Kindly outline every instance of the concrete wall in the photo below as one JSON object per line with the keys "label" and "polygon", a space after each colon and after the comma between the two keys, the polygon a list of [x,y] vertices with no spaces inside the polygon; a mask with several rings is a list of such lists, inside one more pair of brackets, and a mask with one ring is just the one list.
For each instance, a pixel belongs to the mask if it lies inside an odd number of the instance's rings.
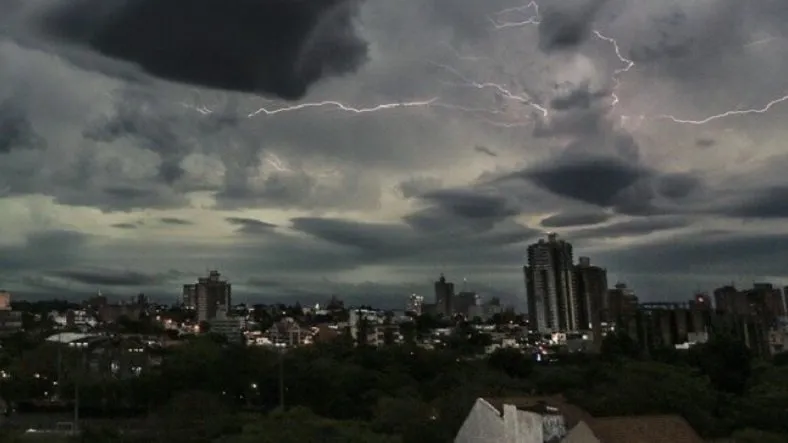
{"label": "concrete wall", "polygon": [[475,403],[455,438],[454,443],[511,443],[506,438],[505,428],[503,419],[497,410],[484,399],[479,398]]}

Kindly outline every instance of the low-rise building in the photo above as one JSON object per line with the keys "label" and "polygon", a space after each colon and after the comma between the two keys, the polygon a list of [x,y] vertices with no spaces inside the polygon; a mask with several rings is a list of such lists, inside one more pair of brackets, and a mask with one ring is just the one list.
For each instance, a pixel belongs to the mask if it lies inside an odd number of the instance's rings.
{"label": "low-rise building", "polygon": [[534,397],[499,399],[478,398],[455,438],[454,443],[473,443],[483,441],[487,443],[697,443],[704,442],[683,418],[676,415],[663,415],[601,418],[594,417],[582,409],[568,403],[560,396],[554,397]]}

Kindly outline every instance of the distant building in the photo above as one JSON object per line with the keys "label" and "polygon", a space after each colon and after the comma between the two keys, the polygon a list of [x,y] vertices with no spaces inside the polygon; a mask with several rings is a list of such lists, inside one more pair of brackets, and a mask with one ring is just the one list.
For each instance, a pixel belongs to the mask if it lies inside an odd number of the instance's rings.
{"label": "distant building", "polygon": [[607,273],[606,269],[591,265],[589,257],[580,257],[578,263],[574,269],[574,277],[575,293],[577,298],[578,310],[578,321],[579,329],[584,330],[595,330],[599,328],[601,320],[600,315],[602,311],[608,309],[607,303],[608,299],[607,295],[608,289]]}
{"label": "distant building", "polygon": [[483,441],[489,443],[634,443],[703,443],[702,439],[683,418],[677,415],[658,415],[596,418],[580,408],[568,403],[560,396],[552,397],[530,397],[495,399],[478,398],[454,439],[454,443],[473,443]]}
{"label": "distant building", "polygon": [[231,286],[227,281],[222,279],[220,273],[214,270],[210,272],[208,276],[199,278],[196,284],[183,286],[183,297],[184,305],[197,311],[197,321],[209,321],[216,318],[219,310],[224,309],[227,313],[232,309],[231,299]]}
{"label": "distant building", "polygon": [[408,299],[408,302],[406,308],[406,312],[412,313],[417,316],[422,314],[422,308],[424,304],[424,297],[420,296],[416,294],[411,294]]}
{"label": "distant building", "polygon": [[242,341],[243,318],[235,316],[228,316],[228,315],[225,309],[220,308],[217,312],[216,317],[208,321],[210,328],[210,332],[223,336],[231,343],[237,343]]}
{"label": "distant building", "polygon": [[11,295],[8,291],[1,289],[0,290],[0,310],[10,310],[11,308]]}
{"label": "distant building", "polygon": [[462,291],[454,297],[453,305],[454,313],[462,315],[467,318],[471,318],[474,316],[479,316],[481,304],[479,295],[475,292],[469,291]]}
{"label": "distant building", "polygon": [[547,240],[542,239],[528,247],[528,264],[523,268],[525,280],[529,315],[529,322],[531,329],[545,332],[556,331],[574,331],[578,329],[578,305],[573,282],[573,249],[570,243],[558,239],[557,234],[549,233]]}
{"label": "distant building", "polygon": [[7,335],[12,334],[21,330],[23,326],[22,319],[22,311],[14,311],[11,307],[11,296],[10,292],[4,290],[0,290],[0,335]]}
{"label": "distant building", "polygon": [[768,325],[775,324],[779,318],[786,316],[786,308],[782,290],[768,283],[755,283],[751,289],[739,290],[732,285],[719,288],[714,291],[715,306],[717,310],[728,314],[759,317],[762,322]]}
{"label": "distant building", "polygon": [[184,284],[182,294],[181,300],[181,304],[184,309],[196,309],[197,297],[197,284]]}
{"label": "distant building", "polygon": [[438,312],[448,317],[453,315],[453,307],[452,303],[454,296],[454,284],[450,282],[447,282],[445,277],[442,273],[439,280],[434,283],[435,296],[435,302]]}
{"label": "distant building", "polygon": [[604,311],[603,321],[610,322],[616,322],[623,318],[632,317],[637,311],[639,304],[639,300],[634,290],[628,287],[625,283],[618,282],[613,289],[608,290],[606,304],[608,308]]}

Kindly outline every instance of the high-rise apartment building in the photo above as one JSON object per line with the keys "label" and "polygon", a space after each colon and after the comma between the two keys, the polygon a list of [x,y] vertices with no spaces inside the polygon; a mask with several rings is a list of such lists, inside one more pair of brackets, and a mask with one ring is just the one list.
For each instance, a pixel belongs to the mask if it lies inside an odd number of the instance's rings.
{"label": "high-rise apartment building", "polygon": [[8,291],[1,289],[0,290],[0,310],[11,310],[11,295]]}
{"label": "high-rise apartment building", "polygon": [[778,318],[786,316],[786,308],[782,290],[768,283],[755,283],[752,289],[744,290],[739,290],[732,285],[719,288],[714,291],[715,306],[718,311],[735,315],[759,317],[764,324],[773,324]]}
{"label": "high-rise apartment building", "polygon": [[577,301],[578,308],[577,312],[578,324],[579,329],[584,330],[594,330],[598,328],[601,322],[600,313],[604,310],[608,309],[607,302],[608,299],[607,294],[608,288],[607,273],[606,269],[591,265],[589,257],[580,257],[578,263],[574,269],[574,276],[575,294]]}
{"label": "high-rise apartment building", "polygon": [[454,284],[446,281],[445,277],[442,273],[439,280],[435,282],[434,289],[435,287],[435,297],[436,309],[438,313],[448,317],[453,315],[453,311],[452,300],[454,296]]}
{"label": "high-rise apartment building", "polygon": [[628,287],[625,283],[620,282],[607,292],[607,309],[603,310],[603,321],[610,322],[617,322],[623,318],[633,317],[637,311],[639,306],[639,299],[636,295],[634,290]]}
{"label": "high-rise apartment building", "polygon": [[196,304],[197,284],[184,284],[183,287],[181,303],[182,307],[186,309],[196,309]]}
{"label": "high-rise apartment building", "polygon": [[529,320],[531,329],[542,331],[573,331],[578,330],[578,305],[573,282],[573,252],[571,244],[558,238],[556,233],[550,233],[547,239],[542,239],[528,247],[528,264],[524,267],[524,271],[529,314]]}
{"label": "high-rise apartment building", "polygon": [[198,321],[207,321],[215,319],[220,310],[228,311],[232,308],[231,301],[231,285],[225,280],[221,279],[221,274],[217,271],[210,271],[208,277],[201,277],[196,284],[188,285],[184,285],[183,292],[183,301],[185,306],[193,308],[197,311],[197,317]]}

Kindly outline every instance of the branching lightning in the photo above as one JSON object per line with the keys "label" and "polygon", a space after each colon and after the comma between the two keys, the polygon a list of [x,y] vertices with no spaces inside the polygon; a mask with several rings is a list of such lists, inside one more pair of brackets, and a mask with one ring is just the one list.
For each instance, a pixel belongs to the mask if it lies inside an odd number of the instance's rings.
{"label": "branching lightning", "polygon": [[659,118],[668,119],[676,123],[698,125],[703,125],[711,122],[717,120],[729,117],[753,114],[762,114],[767,112],[776,105],[784,102],[788,102],[788,95],[787,95],[771,101],[761,108],[757,108],[740,110],[730,110],[720,114],[710,116],[700,120],[689,120],[679,119],[671,115],[660,115]]}
{"label": "branching lightning", "polygon": [[[471,108],[450,103],[437,94],[433,97],[418,100],[384,103],[366,107],[360,107],[333,100],[314,102],[308,102],[278,107],[261,107],[247,114],[247,118],[262,116],[270,117],[276,115],[321,108],[352,114],[372,113],[407,108],[439,108],[461,112],[487,115],[491,118],[479,117],[484,121],[495,126],[510,127],[522,126],[530,123],[528,116],[518,115],[516,122],[502,121],[500,117],[507,113],[504,107],[480,108]],[[492,91],[502,100],[523,105],[536,111],[545,119],[550,118],[550,109],[528,93],[514,93],[510,87],[500,83],[475,81],[464,74],[456,67],[435,62],[428,62],[453,77],[454,82],[443,82],[450,86]],[[534,0],[524,5],[510,8],[494,12],[488,19],[496,31],[514,28],[541,25],[540,5]],[[736,116],[766,113],[775,106],[788,101],[788,95],[771,101],[761,108],[730,110],[698,120],[682,119],[669,114],[636,117],[621,115],[622,122],[658,119],[667,120],[679,124],[702,125],[721,119]],[[619,89],[624,75],[636,67],[635,62],[623,55],[620,44],[615,38],[608,36],[597,30],[592,30],[593,35],[598,39],[610,44],[621,66],[613,71],[611,79],[613,83],[610,93],[611,109],[620,104]],[[452,46],[447,45],[457,60],[480,62],[487,57],[463,55]],[[182,103],[182,105],[204,115],[212,114],[213,110],[204,105],[195,106]],[[282,162],[277,159],[270,158],[266,160],[278,170],[286,170]],[[764,44],[776,39],[770,37],[749,43],[745,47]],[[506,16],[519,15],[518,20],[506,20]]]}
{"label": "branching lightning", "polygon": [[303,103],[285,107],[270,109],[262,107],[253,112],[248,114],[248,118],[254,117],[260,114],[264,114],[270,116],[282,113],[292,112],[310,108],[318,108],[325,107],[334,108],[346,112],[358,114],[373,112],[397,108],[422,107],[433,105],[439,98],[435,97],[427,100],[406,102],[400,102],[381,104],[375,106],[363,108],[357,108],[349,106],[337,101],[327,101]]}

